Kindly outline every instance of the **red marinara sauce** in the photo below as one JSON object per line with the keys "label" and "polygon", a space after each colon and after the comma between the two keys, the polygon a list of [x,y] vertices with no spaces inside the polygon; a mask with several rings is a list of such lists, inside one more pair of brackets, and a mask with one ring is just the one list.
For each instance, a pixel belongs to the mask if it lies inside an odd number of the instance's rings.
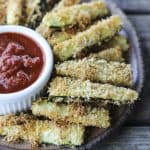
{"label": "red marinara sauce", "polygon": [[1,33],[0,36],[0,93],[10,93],[19,91],[24,89],[31,85],[34,81],[36,81],[40,74],[42,70],[43,64],[43,55],[41,47],[32,39],[31,38],[21,34],[8,32],[9,33]]}

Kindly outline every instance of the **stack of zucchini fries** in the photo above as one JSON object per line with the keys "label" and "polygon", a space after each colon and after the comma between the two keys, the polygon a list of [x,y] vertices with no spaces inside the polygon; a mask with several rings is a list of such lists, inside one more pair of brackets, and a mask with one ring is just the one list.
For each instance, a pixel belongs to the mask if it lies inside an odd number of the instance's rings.
{"label": "stack of zucchini fries", "polygon": [[38,22],[39,21],[41,20],[43,15],[44,15],[46,10],[50,10],[52,8],[52,4],[51,0],[0,0],[0,25],[6,25],[4,24],[13,25],[20,25],[34,28],[35,27],[37,26]]}
{"label": "stack of zucchini fries", "polygon": [[[128,51],[129,47],[127,39],[122,35],[120,33],[123,24],[121,18],[117,15],[110,16],[110,14],[106,4],[102,1],[96,1],[88,3],[80,3],[80,0],[61,0],[52,10],[46,13],[36,31],[46,38],[53,50],[55,58],[55,63],[53,76],[47,89],[48,95],[49,96],[40,98],[32,104],[32,114],[24,114],[16,115],[0,116],[0,134],[6,136],[5,140],[12,142],[19,140],[26,140],[32,143],[33,146],[44,143],[60,145],[75,145],[75,146],[83,144],[86,137],[85,132],[87,126],[91,126],[101,128],[108,128],[111,126],[111,122],[109,106],[113,105],[117,105],[117,106],[134,103],[138,96],[137,92],[130,88],[133,86],[131,65],[126,63],[124,56]],[[11,17],[14,14],[9,12],[14,8],[8,8],[7,21],[9,23],[18,22],[18,18]],[[16,0],[19,6],[22,0]],[[18,13],[21,13],[20,9]]]}

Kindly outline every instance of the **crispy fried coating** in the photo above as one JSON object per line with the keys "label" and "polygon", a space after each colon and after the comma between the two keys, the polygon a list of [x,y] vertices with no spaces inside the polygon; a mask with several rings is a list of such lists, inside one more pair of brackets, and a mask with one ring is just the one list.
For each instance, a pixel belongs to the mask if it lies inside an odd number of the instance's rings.
{"label": "crispy fried coating", "polygon": [[65,7],[69,7],[74,5],[80,3],[80,0],[62,0],[57,4],[56,5],[52,11],[59,11],[59,9],[61,9]]}
{"label": "crispy fried coating", "polygon": [[1,25],[5,24],[6,19],[5,21],[7,10],[6,12],[7,8],[7,5],[8,1],[6,0],[0,0],[0,25]]}
{"label": "crispy fried coating", "polygon": [[68,59],[71,57],[76,57],[87,47],[89,47],[99,43],[99,45],[104,41],[114,36],[121,28],[122,23],[120,17],[116,15],[102,21],[99,21],[97,24],[93,25],[88,29],[82,32],[81,32],[74,36],[70,39],[60,43],[55,46],[54,47],[54,53],[58,60],[63,61]]}
{"label": "crispy fried coating", "polygon": [[131,86],[132,84],[132,75],[131,66],[128,64],[117,62],[108,62],[105,60],[100,59],[98,60],[93,58],[87,59],[89,58],[85,58],[81,60],[74,60],[62,62],[61,64],[56,64],[55,66],[56,70],[56,74],[62,76],[67,76],[79,79],[85,80],[96,81],[96,82],[109,83],[117,85]]}
{"label": "crispy fried coating", "polygon": [[26,26],[30,25],[31,24],[36,24],[36,20],[37,18],[42,16],[41,9],[40,11],[41,7],[40,6],[41,0],[31,0],[33,1],[29,0],[24,0],[25,10],[24,11],[26,15],[24,19],[26,21],[24,21]]}
{"label": "crispy fried coating", "polygon": [[19,116],[15,115],[10,115],[0,116],[0,125],[1,127],[6,126],[20,125],[23,124],[28,123],[29,120],[33,120],[36,118],[34,116],[26,114],[21,113]]}
{"label": "crispy fried coating", "polygon": [[54,30],[55,29],[50,28],[42,23],[36,28],[36,31],[42,35],[45,39],[48,39],[51,35]]}
{"label": "crispy fried coating", "polygon": [[69,33],[65,31],[59,31],[61,32],[56,32],[53,34],[51,34],[53,35],[48,37],[48,42],[53,46],[54,46],[60,43],[60,42],[64,42],[66,40],[70,39],[74,34],[73,33]]}
{"label": "crispy fried coating", "polygon": [[110,126],[110,124],[109,119],[110,121],[109,115],[109,111],[103,108],[96,107],[92,107],[89,105],[84,105],[79,103],[69,104],[61,103],[57,103],[51,102],[45,99],[40,99],[40,100],[35,102],[32,106],[32,113],[35,115],[40,116],[44,116],[56,121],[62,121],[72,123],[80,124],[84,126],[94,126],[99,127],[106,128]]}
{"label": "crispy fried coating", "polygon": [[[103,54],[99,54],[102,55],[102,59],[106,59],[106,60],[111,61],[112,58],[112,61],[123,61],[123,58],[121,58],[122,56],[122,52],[126,52],[129,48],[129,43],[128,43],[126,38],[124,36],[120,35],[115,35],[112,39],[108,41],[103,43],[100,47],[100,50],[115,48],[114,49],[117,47],[120,47],[120,51],[119,48],[115,50],[112,50],[112,54],[110,51],[104,52]],[[60,43],[61,42],[65,42],[63,41],[71,39],[74,36],[79,32],[80,32],[82,31],[74,30],[74,32],[72,33],[64,31],[58,32],[55,33],[48,37],[48,42],[53,46],[54,46]],[[42,33],[44,33],[50,35],[49,31],[45,30],[44,29],[43,27],[42,31],[43,29]],[[113,54],[115,53],[117,55],[116,58]],[[52,32],[54,30],[51,30],[51,34]],[[83,32],[85,30],[84,28]],[[104,55],[104,58],[103,57]]]}
{"label": "crispy fried coating", "polygon": [[52,121],[44,120],[39,120],[29,115],[22,115],[18,116],[12,115],[0,116],[0,135],[6,136],[5,140],[7,140],[9,142],[17,142],[18,140],[22,140],[29,141],[33,146],[37,146],[38,144],[45,143],[60,145],[80,145],[83,143],[84,127],[80,125],[61,123],[57,123]]}
{"label": "crispy fried coating", "polygon": [[88,101],[88,98],[97,98],[106,100],[110,102],[111,103],[119,105],[122,104],[133,103],[138,98],[138,94],[136,91],[127,88],[114,86],[109,84],[105,84],[93,83],[88,80],[84,81],[80,80],[77,80],[65,77],[56,77],[55,79],[54,77],[50,84],[49,90],[48,90],[50,98],[52,95],[53,97],[57,96],[64,97],[62,96],[80,97],[87,98]]}
{"label": "crispy fried coating", "polygon": [[[75,104],[73,103],[78,104],[86,104],[91,106],[92,107],[98,107],[108,109],[109,105],[108,107],[108,103],[105,99],[105,101],[101,100],[101,102],[99,99],[95,100],[95,99],[86,100],[86,98],[76,97],[49,97],[48,100],[55,103],[60,103],[73,104],[71,103]],[[47,96],[46,98],[42,97],[42,99],[47,99]]]}
{"label": "crispy fried coating", "polygon": [[9,24],[17,25],[21,23],[20,22],[22,18],[23,4],[24,0],[14,0],[16,1],[12,0],[8,0],[7,14],[6,19],[6,23]]}
{"label": "crispy fried coating", "polygon": [[[54,30],[56,29],[53,29],[47,26],[42,22],[41,23],[36,29],[36,31],[40,33],[41,35],[47,39],[48,39],[49,43],[55,45],[52,43],[56,43],[61,41],[61,39],[67,38],[67,33],[63,32],[62,33],[61,31],[59,35],[57,33],[56,36],[55,34],[52,40],[51,39],[52,32],[56,31]],[[48,13],[53,13],[51,12],[56,11],[62,8],[68,7],[76,4],[80,3],[80,0],[62,0],[53,8],[55,9],[53,9]],[[64,34],[61,36],[60,34]],[[70,37],[68,33],[69,39]],[[59,36],[57,38],[57,35]]]}
{"label": "crispy fried coating", "polygon": [[123,55],[121,49],[118,47],[114,47],[116,48],[111,48],[99,51],[100,52],[95,53],[91,53],[87,58],[93,58],[98,60],[99,59],[103,59],[107,61],[116,61],[120,62],[124,61]]}
{"label": "crispy fried coating", "polygon": [[101,49],[113,48],[118,46],[119,47],[120,47],[123,52],[124,52],[128,51],[129,47],[130,47],[128,42],[125,36],[121,35],[120,36],[119,34],[115,36],[110,40],[101,45]]}
{"label": "crispy fried coating", "polygon": [[72,6],[60,9],[58,11],[54,11],[46,14],[44,18],[43,19],[43,23],[48,26],[51,27],[62,27],[70,25],[72,26],[78,24],[82,26],[85,24],[89,24],[90,22],[98,17],[102,17],[108,14],[108,10],[106,4],[104,2],[98,1],[96,2],[95,2],[79,4]]}
{"label": "crispy fried coating", "polygon": [[6,16],[6,24],[21,25],[27,26],[31,26],[32,24],[32,26],[36,24],[37,18],[42,17],[41,6],[41,0],[14,0],[16,1],[12,0],[8,0],[7,12],[5,13],[8,14],[4,16]]}

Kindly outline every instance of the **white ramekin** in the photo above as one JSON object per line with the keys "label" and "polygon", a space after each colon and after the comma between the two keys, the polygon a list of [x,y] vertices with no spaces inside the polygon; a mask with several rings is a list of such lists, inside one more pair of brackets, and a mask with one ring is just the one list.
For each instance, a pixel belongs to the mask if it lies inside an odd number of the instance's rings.
{"label": "white ramekin", "polygon": [[44,59],[44,63],[42,71],[40,75],[36,81],[31,85],[25,89],[17,92],[5,94],[0,94],[0,115],[9,114],[24,111],[30,108],[32,103],[32,101],[36,100],[36,99],[41,93],[43,89],[46,85],[51,75],[53,67],[53,54],[51,49],[49,45],[45,39],[39,34],[32,30],[28,28],[20,26],[6,25],[2,26],[0,26],[0,33],[4,33],[8,32],[19,33],[31,38],[40,45],[43,51]]}

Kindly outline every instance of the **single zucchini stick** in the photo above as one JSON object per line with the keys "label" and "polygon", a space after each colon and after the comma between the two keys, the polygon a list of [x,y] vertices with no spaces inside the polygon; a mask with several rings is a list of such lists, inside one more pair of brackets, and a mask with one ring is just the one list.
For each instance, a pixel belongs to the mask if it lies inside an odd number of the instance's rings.
{"label": "single zucchini stick", "polygon": [[127,64],[118,62],[109,62],[109,63],[105,60],[98,60],[91,58],[92,59],[85,58],[81,60],[76,60],[66,61],[60,64],[56,64],[55,66],[56,70],[56,74],[62,76],[67,76],[79,79],[86,80],[94,81],[98,82],[114,84],[116,85],[131,86],[132,84],[132,75],[131,66]]}
{"label": "single zucchini stick", "polygon": [[45,99],[40,99],[39,101],[35,102],[32,106],[32,113],[35,115],[39,116],[43,116],[47,117],[52,120],[59,121],[67,122],[72,123],[80,124],[84,126],[94,126],[98,127],[105,128],[109,127],[110,125],[109,111],[103,108],[95,107],[92,108],[90,105],[84,105],[79,103],[69,104],[59,103],[55,103],[48,101]]}
{"label": "single zucchini stick", "polygon": [[122,35],[117,35],[115,36],[110,40],[106,42],[103,44],[102,43],[101,49],[113,48],[117,46],[119,46],[123,52],[124,52],[128,51],[129,47],[130,47],[128,42],[126,38],[127,37],[125,37]]}
{"label": "single zucchini stick", "polygon": [[6,0],[0,0],[0,25],[4,25],[6,20],[5,21],[6,15],[7,6],[8,4],[7,5],[8,1]]}
{"label": "single zucchini stick", "polygon": [[62,27],[70,25],[72,26],[78,24],[82,26],[85,24],[89,24],[92,20],[94,20],[98,17],[102,17],[108,14],[108,10],[106,4],[104,2],[98,1],[96,2],[95,2],[79,4],[72,6],[60,9],[58,11],[54,11],[46,14],[46,15],[43,19],[43,23],[48,26],[51,27]]}
{"label": "single zucchini stick", "polygon": [[21,23],[20,22],[22,18],[23,4],[23,0],[14,0],[16,1],[12,0],[8,0],[7,14],[6,19],[6,23],[9,24],[13,24],[17,25]]}
{"label": "single zucchini stick", "polygon": [[[63,41],[62,39],[68,39],[67,37],[68,35],[70,39],[70,34],[66,35],[68,34],[64,32],[60,32],[59,36],[58,34],[54,35],[54,37],[53,37],[51,41],[51,39],[52,31],[53,33],[55,29],[53,29],[47,26],[42,22],[41,23],[37,28],[36,31],[40,33],[41,35],[47,39],[48,39],[48,42],[53,45],[58,42]],[[80,0],[62,0],[53,8],[55,9],[53,9],[48,13],[53,13],[51,12],[56,11],[62,8],[69,7],[76,4],[80,3]]]}
{"label": "single zucchini stick", "polygon": [[120,62],[124,61],[123,55],[121,49],[118,47],[114,47],[116,48],[111,48],[100,51],[96,53],[92,53],[86,58],[90,58],[88,59],[93,58],[99,60],[99,59],[103,59],[107,61],[116,61]]}
{"label": "single zucchini stick", "polygon": [[39,120],[29,116],[24,115],[16,116],[12,115],[8,115],[6,116],[0,116],[0,135],[6,136],[5,140],[7,140],[9,142],[16,142],[21,139],[21,140],[28,141],[32,144],[33,147],[37,146],[39,144],[44,143],[60,145],[80,145],[83,143],[84,127],[80,125],[70,124],[63,123],[59,124],[55,122],[46,120]]}
{"label": "single zucchini stick", "polygon": [[74,36],[72,38],[54,46],[54,53],[58,60],[63,61],[68,59],[71,57],[76,57],[87,47],[89,47],[99,43],[100,46],[103,41],[107,40],[115,35],[121,28],[122,23],[120,17],[116,15],[102,21],[99,21],[97,24],[93,25],[88,29],[82,32],[81,32]]}
{"label": "single zucchini stick", "polygon": [[121,104],[133,103],[138,97],[138,93],[135,91],[134,90],[122,87],[117,87],[109,84],[105,84],[93,83],[88,80],[87,81],[77,80],[65,77],[64,78],[60,77],[55,77],[50,84],[49,90],[48,90],[50,98],[51,97],[60,96],[82,97],[85,98],[97,98],[101,99],[110,100],[110,102],[118,105]]}

